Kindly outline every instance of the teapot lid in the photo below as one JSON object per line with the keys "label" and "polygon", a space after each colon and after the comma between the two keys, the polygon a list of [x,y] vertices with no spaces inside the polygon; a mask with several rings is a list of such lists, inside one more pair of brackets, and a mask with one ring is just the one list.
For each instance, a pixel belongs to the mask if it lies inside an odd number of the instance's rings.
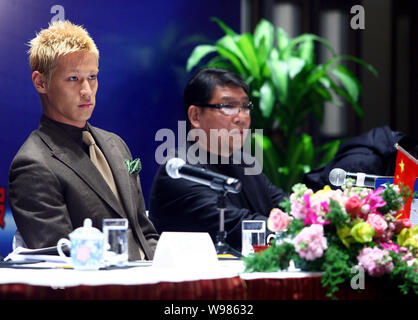
{"label": "teapot lid", "polygon": [[98,229],[94,227],[92,227],[92,221],[89,217],[84,220],[83,226],[75,229],[70,235],[70,237],[73,237],[87,239],[101,239],[103,236],[102,232]]}

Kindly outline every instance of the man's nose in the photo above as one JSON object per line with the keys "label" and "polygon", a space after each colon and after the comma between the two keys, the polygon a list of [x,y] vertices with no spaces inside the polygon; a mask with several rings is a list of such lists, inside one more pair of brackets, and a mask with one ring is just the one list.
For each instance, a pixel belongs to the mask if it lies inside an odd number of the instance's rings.
{"label": "man's nose", "polygon": [[84,80],[81,87],[80,93],[81,97],[86,98],[90,98],[91,94],[92,94],[92,90],[88,81],[89,80]]}

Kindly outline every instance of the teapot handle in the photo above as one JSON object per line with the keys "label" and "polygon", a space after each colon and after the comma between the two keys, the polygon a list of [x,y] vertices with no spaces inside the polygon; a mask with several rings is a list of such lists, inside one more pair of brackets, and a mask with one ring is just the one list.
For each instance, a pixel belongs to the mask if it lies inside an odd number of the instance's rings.
{"label": "teapot handle", "polygon": [[62,250],[62,245],[66,244],[69,248],[71,247],[71,243],[70,240],[66,239],[67,238],[62,238],[58,241],[57,245],[57,249],[58,253],[61,257],[67,257],[63,251]]}

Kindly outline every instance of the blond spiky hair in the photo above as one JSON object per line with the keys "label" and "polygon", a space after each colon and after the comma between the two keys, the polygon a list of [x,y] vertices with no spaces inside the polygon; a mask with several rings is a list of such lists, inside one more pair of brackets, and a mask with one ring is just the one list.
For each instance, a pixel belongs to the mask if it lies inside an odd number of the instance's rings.
{"label": "blond spiky hair", "polygon": [[98,61],[99,56],[99,52],[93,40],[88,33],[83,27],[75,25],[68,20],[66,21],[56,21],[49,25],[48,29],[44,29],[34,37],[29,43],[30,48],[28,51],[29,55],[29,61],[32,71],[37,71],[45,75],[49,81],[56,66],[59,57],[69,53],[83,51],[94,53]]}

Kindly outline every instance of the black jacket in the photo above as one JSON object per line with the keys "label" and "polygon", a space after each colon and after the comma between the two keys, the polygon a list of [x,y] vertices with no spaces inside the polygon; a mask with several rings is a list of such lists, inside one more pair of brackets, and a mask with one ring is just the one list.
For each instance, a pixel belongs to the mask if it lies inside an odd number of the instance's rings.
{"label": "black jacket", "polygon": [[[166,231],[197,232],[208,232],[215,243],[219,226],[218,193],[207,186],[183,179],[172,179],[166,174],[165,166],[161,166],[154,179],[151,191],[149,217],[159,233]],[[226,242],[237,250],[241,250],[241,225],[243,220],[267,220],[271,209],[278,206],[281,201],[288,195],[273,185],[263,173],[256,175],[246,175],[244,171],[246,164],[231,164],[233,159],[229,158],[229,164],[221,164],[222,159],[218,158],[218,164],[198,164],[198,166],[214,172],[239,179],[242,184],[242,191],[237,194],[226,194],[225,227],[227,234]],[[210,160],[210,155],[206,158]]]}
{"label": "black jacket", "polygon": [[395,170],[397,150],[395,147],[396,142],[414,155],[417,151],[418,147],[418,143],[416,139],[399,132],[392,131],[388,126],[384,126],[376,128],[342,143],[334,159],[324,166],[313,170],[305,175],[303,181],[307,186],[315,191],[321,189],[326,185],[332,186],[329,181],[329,173],[334,168],[340,168],[348,172],[362,172],[367,174],[371,174],[385,176],[393,176]]}

